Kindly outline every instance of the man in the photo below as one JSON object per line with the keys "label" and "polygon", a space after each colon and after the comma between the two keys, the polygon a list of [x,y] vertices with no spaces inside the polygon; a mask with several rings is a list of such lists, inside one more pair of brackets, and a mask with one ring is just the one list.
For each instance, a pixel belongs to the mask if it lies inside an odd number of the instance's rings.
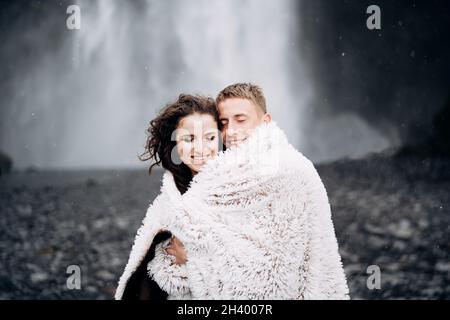
{"label": "man", "polygon": [[[298,281],[298,295],[294,298],[305,299],[348,299],[348,289],[339,254],[337,252],[337,242],[335,236],[325,189],[315,169],[303,155],[299,157],[294,155],[295,160],[303,163],[311,175],[308,179],[313,180],[310,190],[301,190],[302,194],[312,193],[310,202],[304,204],[314,209],[305,208],[305,212],[312,212],[310,217],[301,218],[304,224],[308,223],[312,224],[304,229],[300,226],[296,233],[306,233],[301,235],[306,243],[298,253],[298,257],[292,257],[293,261],[305,261],[300,264],[300,280],[291,276],[286,275],[285,279],[275,280],[276,275],[270,275],[267,281],[273,281],[274,287],[283,282],[293,282]],[[266,102],[262,91],[258,86],[248,83],[237,83],[227,87],[218,94],[216,101],[220,117],[223,140],[227,148],[233,148],[247,141],[256,129],[272,122],[272,117],[267,111]],[[173,255],[175,264],[184,264],[190,260],[190,256],[179,239],[172,237],[172,241],[166,250],[167,254]],[[274,298],[294,297],[292,293],[283,293],[274,291],[273,295],[267,294],[255,295],[251,297]],[[277,255],[274,248],[271,257],[282,260],[282,253]],[[297,166],[293,162],[291,166],[288,159],[279,160],[289,162],[282,167]],[[197,296],[209,297],[205,290],[204,294],[199,292]],[[204,281],[200,276],[194,276],[197,282]],[[295,243],[285,243],[284,246],[293,246]],[[279,215],[276,219],[283,219],[284,215]],[[290,201],[298,201],[295,196]],[[230,297],[240,297],[238,294]],[[202,260],[195,263],[202,264]],[[217,278],[220,283],[220,274]],[[191,267],[192,272],[197,272]],[[269,202],[268,207],[273,205]],[[281,221],[278,225],[283,225]]]}

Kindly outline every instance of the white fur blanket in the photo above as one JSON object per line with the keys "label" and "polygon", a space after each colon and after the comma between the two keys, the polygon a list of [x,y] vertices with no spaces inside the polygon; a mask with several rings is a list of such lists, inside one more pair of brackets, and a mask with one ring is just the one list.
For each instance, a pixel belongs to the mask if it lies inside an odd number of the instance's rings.
{"label": "white fur blanket", "polygon": [[169,230],[184,244],[187,254],[187,263],[180,266],[171,264],[171,258],[163,250],[167,242],[157,245],[155,257],[148,265],[149,274],[169,295],[169,299],[349,299],[347,282],[339,253],[326,190],[312,163],[290,145],[281,129],[273,122],[258,126],[249,138],[240,145],[227,150],[208,162],[194,178],[188,191],[181,195],[175,185],[172,175],[168,171],[164,174],[161,192],[150,206],[136,237],[125,271],[120,279],[115,298],[121,299],[126,283],[145,255],[159,229]]}

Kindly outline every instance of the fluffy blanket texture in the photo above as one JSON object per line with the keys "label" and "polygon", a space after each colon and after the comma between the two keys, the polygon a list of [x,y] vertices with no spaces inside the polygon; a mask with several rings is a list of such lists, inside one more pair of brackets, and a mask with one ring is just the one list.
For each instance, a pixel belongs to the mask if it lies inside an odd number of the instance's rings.
{"label": "fluffy blanket texture", "polygon": [[168,230],[182,242],[187,252],[187,262],[181,266],[172,264],[172,258],[163,251],[169,240],[157,245],[154,258],[148,265],[148,273],[168,295],[168,299],[349,299],[348,287],[339,252],[326,190],[312,162],[289,144],[285,135],[274,121],[258,126],[246,141],[221,153],[204,165],[199,173],[195,175],[187,192],[181,195],[176,187],[171,172],[164,173],[161,192],[150,206],[135,239],[128,262],[118,284],[115,299],[121,299],[126,283],[145,255],[158,231],[162,229]]}

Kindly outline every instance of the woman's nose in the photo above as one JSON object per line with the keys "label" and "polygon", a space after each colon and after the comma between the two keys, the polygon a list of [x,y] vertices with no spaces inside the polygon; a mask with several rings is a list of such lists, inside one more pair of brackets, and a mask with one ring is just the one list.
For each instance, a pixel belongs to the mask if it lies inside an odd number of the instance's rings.
{"label": "woman's nose", "polygon": [[196,154],[201,154],[203,153],[203,149],[204,145],[202,139],[195,139],[193,145],[193,152]]}

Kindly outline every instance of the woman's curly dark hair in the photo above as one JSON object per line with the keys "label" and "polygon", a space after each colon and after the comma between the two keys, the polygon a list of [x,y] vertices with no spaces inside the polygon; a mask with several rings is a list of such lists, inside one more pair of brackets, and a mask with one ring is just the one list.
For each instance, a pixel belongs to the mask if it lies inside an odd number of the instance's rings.
{"label": "woman's curly dark hair", "polygon": [[151,123],[146,131],[148,136],[145,147],[145,152],[138,157],[142,161],[152,160],[156,161],[149,168],[149,174],[151,174],[153,166],[160,165],[173,174],[176,186],[182,194],[186,192],[193,177],[191,170],[184,163],[176,164],[172,158],[172,153],[176,148],[176,142],[172,136],[182,118],[195,113],[204,114],[210,114],[215,120],[220,130],[220,124],[219,117],[215,102],[212,98],[199,95],[180,94],[177,100],[163,108],[157,117],[149,122]]}

